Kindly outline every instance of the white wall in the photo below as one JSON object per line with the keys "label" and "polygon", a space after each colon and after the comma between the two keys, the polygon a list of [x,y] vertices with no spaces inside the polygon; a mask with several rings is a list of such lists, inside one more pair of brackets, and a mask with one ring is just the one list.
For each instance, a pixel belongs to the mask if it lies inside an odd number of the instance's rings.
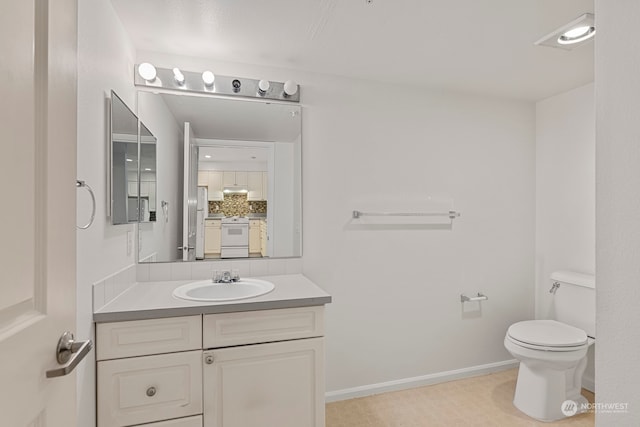
{"label": "white wall", "polygon": [[[78,230],[77,235],[77,328],[76,335],[80,340],[93,336],[91,284],[134,263],[134,252],[127,256],[127,231],[134,231],[133,225],[111,226],[106,216],[107,186],[106,178],[108,125],[107,120],[107,98],[114,89],[127,105],[135,111],[135,93],[132,81],[135,52],[111,5],[108,0],[83,0],[78,3],[78,114],[77,178],[87,181],[96,194],[97,212],[94,224],[87,230]],[[89,427],[95,424],[95,366],[90,357],[76,369],[78,385],[78,425]],[[78,196],[78,224],[90,216],[90,202]]]}
{"label": "white wall", "polygon": [[[553,297],[549,292],[551,272],[562,270],[569,270],[595,275],[595,97],[593,84],[589,84],[541,101],[536,104],[536,298],[536,318],[554,318],[550,308]],[[585,385],[592,389],[594,379],[593,346],[589,351],[589,363],[585,376]]]}
{"label": "white wall", "polygon": [[640,311],[638,307],[640,296],[640,103],[640,29],[637,24],[640,20],[640,1],[596,1],[598,32],[595,49],[596,55],[596,146],[597,164],[596,207],[597,243],[596,254],[597,286],[597,344],[596,348],[597,400],[602,403],[628,403],[628,413],[596,413],[597,426],[637,426],[640,418],[640,366],[637,362],[640,345]]}
{"label": "white wall", "polygon": [[[219,74],[283,81],[292,77],[300,83],[303,106],[303,251],[304,273],[335,298],[327,308],[327,391],[332,391],[512,359],[502,345],[506,330],[513,321],[534,318],[535,113],[533,104],[392,86],[382,86],[366,81],[193,58],[175,57],[149,52],[138,52],[138,61],[149,61],[159,66],[198,71],[209,67]],[[399,190],[412,202],[430,195],[451,197],[463,215],[450,230],[356,230],[349,228],[351,213],[363,198],[386,201],[397,197]],[[482,291],[489,296],[480,313],[462,313],[459,294]]]}
{"label": "white wall", "polygon": [[[183,171],[183,125],[178,123],[161,97],[151,93],[141,92],[138,96],[138,111],[139,118],[157,139],[156,149],[157,159],[156,169],[157,191],[156,222],[139,224],[140,236],[139,243],[140,259],[144,259],[154,253],[156,261],[175,261],[179,254],[176,248],[182,245],[182,225],[183,207],[182,193]],[[165,221],[165,216],[161,205],[162,201],[168,201],[168,222]]]}

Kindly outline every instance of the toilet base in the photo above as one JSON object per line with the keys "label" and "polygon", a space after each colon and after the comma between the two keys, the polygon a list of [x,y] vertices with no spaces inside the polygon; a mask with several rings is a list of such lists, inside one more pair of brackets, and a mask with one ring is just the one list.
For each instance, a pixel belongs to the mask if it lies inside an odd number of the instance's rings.
{"label": "toilet base", "polygon": [[[533,418],[544,422],[557,421],[586,411],[587,400],[581,393],[582,375],[586,367],[586,356],[573,367],[564,369],[555,369],[544,363],[538,363],[530,361],[520,363],[516,389],[513,403],[520,411]],[[575,408],[570,405],[563,408],[563,403],[568,400],[575,402]]]}

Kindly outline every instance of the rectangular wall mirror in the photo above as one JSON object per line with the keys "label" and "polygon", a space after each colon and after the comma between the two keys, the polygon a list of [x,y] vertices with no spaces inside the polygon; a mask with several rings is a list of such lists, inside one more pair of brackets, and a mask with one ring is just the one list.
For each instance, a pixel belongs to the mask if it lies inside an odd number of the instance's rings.
{"label": "rectangular wall mirror", "polygon": [[112,90],[111,94],[110,135],[111,139],[110,144],[110,187],[111,205],[110,214],[113,225],[139,222],[138,187],[138,118]]}
{"label": "rectangular wall mirror", "polygon": [[[156,223],[140,223],[139,228],[139,262],[193,261],[238,258],[276,258],[301,256],[301,106],[294,105],[189,95],[139,91],[138,96],[138,115],[150,134],[154,136],[156,161],[154,203],[160,208],[155,212]],[[144,160],[141,155],[141,168],[144,176]],[[150,211],[153,204],[149,195]]]}

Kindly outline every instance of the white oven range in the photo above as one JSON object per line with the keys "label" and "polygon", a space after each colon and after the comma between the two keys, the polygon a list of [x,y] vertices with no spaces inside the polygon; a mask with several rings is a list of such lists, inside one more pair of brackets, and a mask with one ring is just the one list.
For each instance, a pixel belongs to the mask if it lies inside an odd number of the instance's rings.
{"label": "white oven range", "polygon": [[249,219],[245,217],[226,217],[221,220],[221,258],[241,258],[249,256]]}

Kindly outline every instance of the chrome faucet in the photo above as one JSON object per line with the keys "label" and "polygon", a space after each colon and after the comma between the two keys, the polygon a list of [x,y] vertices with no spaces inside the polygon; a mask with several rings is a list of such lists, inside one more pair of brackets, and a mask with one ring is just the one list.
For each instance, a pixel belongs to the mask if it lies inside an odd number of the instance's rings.
{"label": "chrome faucet", "polygon": [[215,271],[212,280],[215,283],[231,283],[236,282],[240,280],[239,274],[236,272],[226,271]]}
{"label": "chrome faucet", "polygon": [[560,286],[560,283],[558,282],[554,282],[549,292],[553,294],[555,294],[557,290]]}

